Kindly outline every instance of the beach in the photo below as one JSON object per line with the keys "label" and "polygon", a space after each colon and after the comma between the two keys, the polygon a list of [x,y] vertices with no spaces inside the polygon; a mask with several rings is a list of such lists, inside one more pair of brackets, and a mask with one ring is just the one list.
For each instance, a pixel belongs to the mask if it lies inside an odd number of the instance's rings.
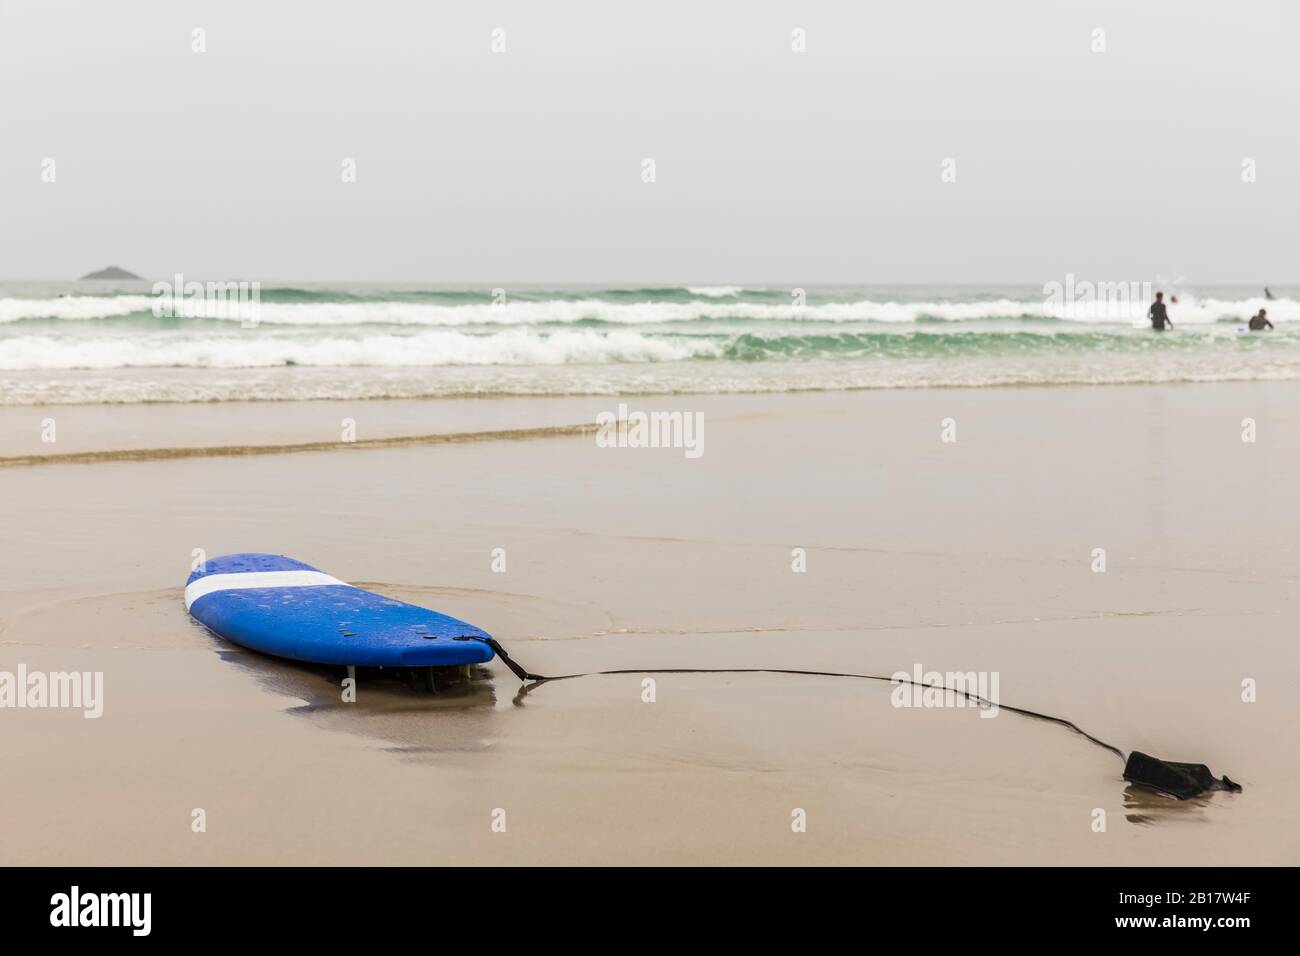
{"label": "beach", "polygon": [[[33,393],[0,408],[0,670],[103,672],[103,716],[66,708],[0,711],[4,864],[1298,864],[1300,844],[1291,816],[1300,773],[1288,735],[1300,717],[1295,476],[1300,465],[1300,381],[1249,381],[712,394],[642,394],[80,404],[41,404]],[[499,660],[475,671],[469,685],[428,696],[385,680],[361,681],[355,703],[343,702],[338,675],[236,648],[188,619],[181,594],[197,550],[209,556],[251,550],[291,555],[343,580],[468,620],[492,633],[528,670],[549,676],[628,668],[780,668],[885,675],[912,670],[997,673],[1001,703],[1061,717],[1120,749],[1209,765],[1245,787],[1181,802],[1125,783],[1119,758],[1059,724],[970,707],[894,707],[888,682],[763,673],[594,676],[542,684],[525,693]],[[593,436],[595,418],[619,405],[703,416],[703,449],[601,447]]]}

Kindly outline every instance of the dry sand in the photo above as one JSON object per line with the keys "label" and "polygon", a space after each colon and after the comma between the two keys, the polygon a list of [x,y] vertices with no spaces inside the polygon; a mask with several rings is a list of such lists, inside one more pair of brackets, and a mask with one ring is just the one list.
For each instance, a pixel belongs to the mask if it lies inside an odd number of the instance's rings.
{"label": "dry sand", "polygon": [[[71,710],[0,710],[2,862],[7,864],[472,863],[1300,864],[1295,729],[1300,712],[1297,622],[1300,384],[1239,385],[874,392],[624,400],[634,408],[704,411],[705,455],[689,461],[679,449],[599,449],[591,435],[545,432],[488,441],[438,441],[437,436],[584,425],[616,400],[592,399],[7,408],[0,411],[1,456],[334,442],[348,416],[362,439],[426,436],[420,443],[250,455],[0,465],[0,669],[103,671],[105,715],[92,721]],[[1002,702],[1061,715],[1119,747],[1208,764],[1246,787],[1182,803],[1125,785],[1117,757],[1061,727],[1007,713],[891,707],[888,684],[777,675],[658,675],[655,703],[642,702],[642,676],[594,677],[543,685],[527,694],[497,661],[461,690],[429,698],[389,683],[362,682],[357,703],[343,703],[333,675],[236,649],[188,621],[180,596],[194,549],[288,553],[341,578],[463,617],[493,632],[529,669],[546,674],[634,667],[787,667],[889,674],[896,670],[998,671]],[[942,418],[956,419],[957,443],[940,442]],[[807,549],[807,573],[791,572],[792,548]],[[58,442],[39,442],[44,418],[55,419]],[[1093,548],[1106,548],[1107,572],[1092,573]],[[791,832],[794,809],[807,811],[807,833]],[[1240,440],[1246,417],[1257,421],[1258,441]],[[1258,702],[1242,702],[1242,681],[1256,681]],[[491,570],[495,548],[506,549],[506,573]],[[206,832],[191,831],[193,809],[206,811]],[[491,829],[496,809],[505,810],[506,833]]]}

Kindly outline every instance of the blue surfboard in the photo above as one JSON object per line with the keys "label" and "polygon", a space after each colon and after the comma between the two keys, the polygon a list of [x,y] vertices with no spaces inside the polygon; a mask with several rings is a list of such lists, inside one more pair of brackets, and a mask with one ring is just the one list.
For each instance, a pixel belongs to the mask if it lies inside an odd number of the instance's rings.
{"label": "blue surfboard", "polygon": [[304,563],[287,557],[260,553],[240,553],[213,558],[191,574],[185,588],[185,604],[190,615],[218,635],[237,644],[278,657],[321,664],[384,667],[432,667],[484,663],[494,657],[487,632],[453,617],[348,585]]}

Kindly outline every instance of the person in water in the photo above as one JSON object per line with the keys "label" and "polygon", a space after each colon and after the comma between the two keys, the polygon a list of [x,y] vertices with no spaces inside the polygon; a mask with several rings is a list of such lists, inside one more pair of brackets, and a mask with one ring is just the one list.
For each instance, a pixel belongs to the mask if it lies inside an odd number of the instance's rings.
{"label": "person in water", "polygon": [[1157,291],[1155,300],[1150,307],[1147,317],[1151,320],[1153,331],[1165,331],[1166,327],[1173,329],[1173,322],[1168,318],[1166,305],[1163,300],[1163,292]]}
{"label": "person in water", "polygon": [[1266,318],[1266,310],[1261,308],[1258,313],[1249,320],[1248,326],[1251,331],[1273,330],[1273,324]]}

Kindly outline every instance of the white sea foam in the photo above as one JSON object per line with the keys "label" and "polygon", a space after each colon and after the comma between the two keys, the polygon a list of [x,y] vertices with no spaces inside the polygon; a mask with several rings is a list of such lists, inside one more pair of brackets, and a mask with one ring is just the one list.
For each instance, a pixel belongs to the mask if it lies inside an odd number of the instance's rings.
{"label": "white sea foam", "polygon": [[5,323],[37,318],[48,318],[74,320],[88,320],[118,316],[150,310],[153,301],[151,297],[142,295],[96,296],[67,295],[53,298],[0,298],[0,323]]}
{"label": "white sea foam", "polygon": [[1279,381],[1300,379],[1300,357],[1262,364],[1242,360],[1245,356],[1207,361],[1204,356],[1182,356],[1154,365],[1136,356],[1121,357],[1094,354],[1074,363],[995,359],[948,361],[765,363],[713,362],[704,370],[694,363],[608,363],[575,368],[550,365],[445,367],[432,376],[426,368],[392,367],[345,375],[332,368],[193,369],[115,369],[99,371],[47,371],[0,374],[0,401],[8,405],[39,405],[52,403],[362,399],[503,395],[540,395],[703,394],[820,390],[1087,384],[1091,385],[1184,382]]}
{"label": "white sea foam", "polygon": [[25,336],[0,342],[0,369],[98,369],[153,367],[252,368],[287,365],[349,367],[600,364],[610,362],[663,362],[718,355],[720,347],[709,341],[664,340],[629,331],[602,332],[572,329],[544,336],[525,330],[509,330],[490,335],[472,335],[454,331],[430,331],[407,335],[371,335],[363,337],[281,337],[252,333],[244,335],[184,336],[153,333],[147,335],[58,337],[47,335]]}
{"label": "white sea foam", "polygon": [[687,293],[708,298],[717,298],[734,297],[741,294],[746,290],[741,286],[727,285],[725,286],[709,286],[687,287]]}
{"label": "white sea foam", "polygon": [[[600,299],[524,301],[516,299],[505,304],[380,301],[260,302],[257,314],[245,315],[228,303],[185,302],[177,313],[183,317],[238,322],[249,318],[268,325],[343,327],[377,325],[447,327],[564,324],[593,320],[614,324],[647,325],[713,320],[911,323],[925,319],[956,322],[1001,318],[1053,319],[1095,324],[1144,324],[1148,303],[1135,302],[1119,306],[1113,302],[1067,303],[1005,299],[969,302],[870,300],[810,304],[798,309],[783,303],[733,301],[615,302]],[[39,318],[86,320],[150,311],[154,301],[150,296],[71,296],[47,299],[0,299],[0,323]],[[1168,309],[1175,324],[1200,325],[1228,319],[1244,320],[1263,306],[1274,320],[1300,319],[1300,303],[1292,299],[1267,300],[1261,297],[1236,300],[1184,300]]]}

